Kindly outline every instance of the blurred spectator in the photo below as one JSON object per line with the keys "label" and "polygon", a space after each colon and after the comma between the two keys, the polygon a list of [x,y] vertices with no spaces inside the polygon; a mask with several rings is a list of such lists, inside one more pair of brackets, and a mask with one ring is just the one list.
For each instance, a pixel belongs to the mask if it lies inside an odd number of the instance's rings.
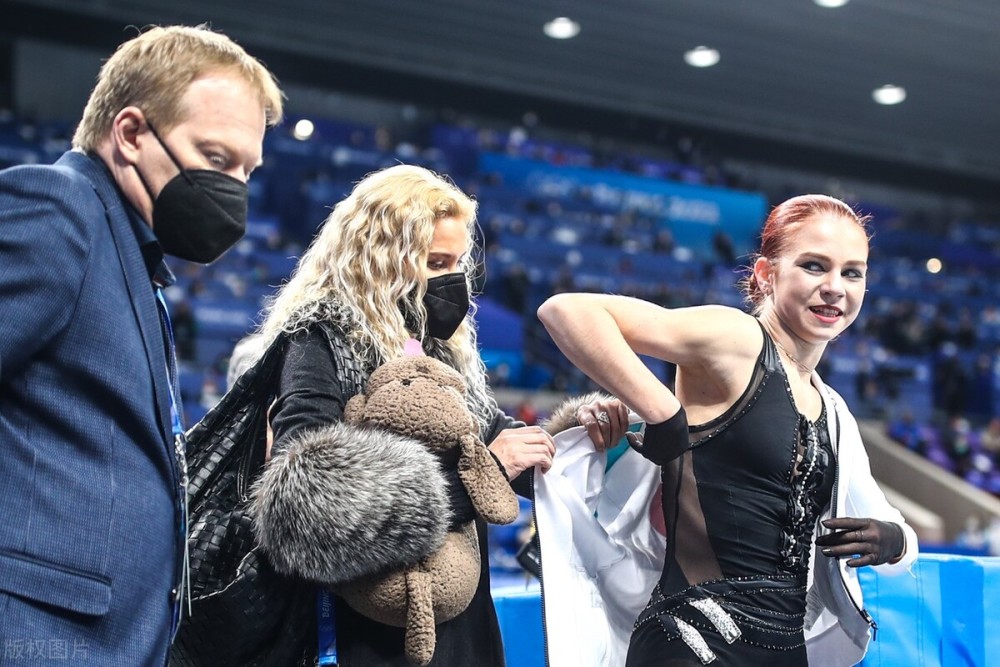
{"label": "blurred spectator", "polygon": [[490,386],[496,388],[509,386],[510,382],[511,369],[509,364],[505,362],[500,362],[487,371]]}
{"label": "blurred spectator", "polygon": [[523,400],[517,407],[515,415],[516,419],[523,422],[529,426],[537,424],[538,420],[538,412],[529,400]]}
{"label": "blurred spectator", "polygon": [[975,321],[969,309],[963,308],[960,314],[958,323],[955,332],[954,339],[960,348],[967,350],[975,349],[977,342],[977,334]]}
{"label": "blurred spectator", "polygon": [[975,363],[972,376],[969,382],[969,390],[966,405],[966,411],[969,417],[980,423],[986,422],[993,413],[994,391],[993,357],[985,353],[978,356]]}
{"label": "blurred spectator", "polygon": [[226,372],[226,390],[231,389],[240,375],[253,365],[264,352],[263,340],[258,334],[251,334],[237,342],[229,359]]}
{"label": "blurred spectator", "polygon": [[559,269],[559,272],[553,284],[552,289],[553,294],[576,291],[576,282],[574,277],[574,273],[571,267],[564,265]]}
{"label": "blurred spectator", "polygon": [[1000,417],[993,417],[989,422],[987,426],[983,431],[980,438],[983,449],[995,457],[1000,453]]}
{"label": "blurred spectator", "polygon": [[667,254],[672,253],[675,247],[675,243],[673,235],[670,229],[664,228],[658,230],[654,238],[653,245],[653,251],[660,252]]}
{"label": "blurred spectator", "polygon": [[202,408],[207,411],[214,407],[222,397],[223,392],[220,386],[219,378],[213,373],[206,373],[204,377],[199,402]]}
{"label": "blurred spectator", "polygon": [[970,515],[966,520],[964,528],[959,534],[956,539],[956,543],[962,546],[972,549],[986,549],[986,536],[982,530],[980,517],[976,515]]}
{"label": "blurred spectator", "polygon": [[938,311],[935,315],[927,330],[927,341],[931,349],[937,350],[951,341],[952,334],[948,318],[944,312]]}
{"label": "blurred spectator", "polygon": [[720,229],[714,233],[712,240],[713,249],[716,257],[720,264],[727,267],[734,267],[737,263],[736,254],[732,239],[728,234]]}
{"label": "blurred spectator", "polygon": [[518,313],[524,313],[527,305],[527,297],[530,286],[530,280],[523,264],[514,262],[501,276],[502,302],[506,307]]}
{"label": "blurred spectator", "polygon": [[856,394],[863,404],[870,405],[876,401],[879,393],[879,387],[876,381],[875,374],[876,366],[872,347],[867,340],[861,340],[858,345],[856,351],[858,365],[854,378]]}
{"label": "blurred spectator", "polygon": [[993,516],[988,525],[985,532],[985,536],[990,556],[1000,556],[1000,516]]}
{"label": "blurred spectator", "polygon": [[927,444],[924,438],[919,424],[917,423],[911,410],[905,408],[898,417],[890,421],[888,428],[888,435],[911,450],[921,454],[925,453]]}
{"label": "blurred spectator", "polygon": [[971,438],[971,427],[967,418],[960,416],[952,416],[948,421],[942,436],[943,443],[949,456],[956,464],[958,473],[962,476],[971,468],[972,445]]}
{"label": "blurred spectator", "polygon": [[943,413],[947,419],[964,413],[966,404],[968,384],[968,377],[957,354],[956,346],[951,342],[943,344],[940,352],[935,360],[933,386],[935,407]]}

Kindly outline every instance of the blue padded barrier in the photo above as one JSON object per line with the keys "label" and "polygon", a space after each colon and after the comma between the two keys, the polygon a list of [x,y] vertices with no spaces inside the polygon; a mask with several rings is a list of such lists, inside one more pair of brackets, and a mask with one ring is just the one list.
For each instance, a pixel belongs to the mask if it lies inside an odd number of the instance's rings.
{"label": "blue padded barrier", "polygon": [[869,644],[869,651],[862,665],[866,667],[901,665],[926,666],[947,664],[941,661],[942,629],[942,570],[950,566],[952,556],[922,555],[913,569],[916,575],[880,576],[871,568],[864,568],[859,574],[865,597],[865,606],[878,623],[879,629],[875,640]]}
{"label": "blue padded barrier", "polygon": [[[870,643],[868,653],[860,667],[1000,667],[1000,558],[985,558],[937,554],[921,554],[911,574],[881,575],[871,568],[863,568],[860,577],[865,596],[865,606],[880,625],[876,640]],[[509,667],[543,667],[544,659],[540,606],[537,592],[496,589],[494,595],[507,655]]]}
{"label": "blue padded barrier", "polygon": [[495,596],[495,603],[504,643],[507,667],[543,667],[545,650],[541,628],[542,622],[538,591],[517,591]]}
{"label": "blue padded barrier", "polygon": [[988,667],[1000,667],[1000,558],[981,559],[983,577],[982,602],[983,635],[984,641],[983,646],[984,664]]}

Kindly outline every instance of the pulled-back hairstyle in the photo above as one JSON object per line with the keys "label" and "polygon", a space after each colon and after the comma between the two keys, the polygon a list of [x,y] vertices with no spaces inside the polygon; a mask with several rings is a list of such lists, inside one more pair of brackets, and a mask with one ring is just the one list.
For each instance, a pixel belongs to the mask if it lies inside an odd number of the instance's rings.
{"label": "pulled-back hairstyle", "polygon": [[[260,331],[267,345],[282,331],[290,333],[304,329],[314,322],[325,320],[341,325],[357,358],[371,368],[404,355],[405,342],[411,337],[402,311],[410,314],[420,332],[426,330],[427,313],[422,303],[427,282],[422,278],[438,220],[455,217],[464,222],[470,249],[473,245],[477,204],[447,180],[420,166],[396,165],[368,175],[356,185],[349,195],[335,206],[289,279],[272,300]],[[470,313],[448,341],[425,336],[422,341],[424,350],[462,372],[467,383],[470,407],[482,424],[490,417],[494,403],[485,382],[485,369],[478,353],[473,317]],[[471,293],[473,261],[467,257],[462,263]]]}
{"label": "pulled-back hairstyle", "polygon": [[255,91],[265,111],[268,125],[280,123],[283,112],[283,99],[274,77],[264,66],[228,37],[212,31],[205,26],[169,26],[152,28],[121,45],[102,67],[73,138],[74,147],[90,152],[95,150],[110,132],[115,118],[124,107],[133,106],[141,108],[146,117],[164,134],[183,121],[186,110],[182,106],[182,97],[192,82],[206,74],[214,72],[235,73]]}
{"label": "pulled-back hairstyle", "polygon": [[782,256],[790,243],[793,236],[806,221],[817,215],[835,215],[853,221],[863,229],[867,237],[869,233],[867,225],[870,220],[870,215],[861,216],[847,204],[836,198],[820,194],[807,194],[790,198],[774,207],[762,228],[760,250],[751,257],[749,269],[740,284],[746,300],[755,314],[759,314],[766,296],[758,283],[752,267],[760,257],[774,260]]}

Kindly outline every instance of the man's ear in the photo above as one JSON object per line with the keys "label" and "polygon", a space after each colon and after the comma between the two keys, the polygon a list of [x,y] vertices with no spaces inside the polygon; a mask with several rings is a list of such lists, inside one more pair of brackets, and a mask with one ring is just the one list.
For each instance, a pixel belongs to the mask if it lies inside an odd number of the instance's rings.
{"label": "man's ear", "polygon": [[138,162],[140,137],[148,127],[143,113],[138,107],[130,106],[121,110],[115,117],[112,124],[111,137],[117,152],[126,163],[133,165]]}

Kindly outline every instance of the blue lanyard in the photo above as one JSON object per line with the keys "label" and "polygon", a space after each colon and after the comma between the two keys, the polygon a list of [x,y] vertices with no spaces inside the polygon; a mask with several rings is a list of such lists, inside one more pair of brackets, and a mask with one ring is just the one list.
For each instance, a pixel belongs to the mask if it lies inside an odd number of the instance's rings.
{"label": "blue lanyard", "polygon": [[328,590],[322,589],[318,592],[317,599],[318,651],[318,665],[323,666],[337,666],[338,658],[336,638],[335,611],[334,595]]}
{"label": "blue lanyard", "polygon": [[166,337],[166,367],[168,379],[172,427],[172,432],[175,437],[185,435],[180,416],[179,401],[180,396],[174,336],[166,302],[163,296],[162,289],[157,288],[155,292]]}
{"label": "blue lanyard", "polygon": [[171,415],[171,426],[178,469],[179,530],[178,538],[185,545],[178,585],[174,597],[171,630],[171,638],[175,637],[180,624],[182,605],[186,597],[188,605],[188,615],[191,615],[190,579],[189,572],[190,562],[188,540],[188,500],[187,496],[188,478],[186,455],[186,439],[181,419],[179,383],[173,333],[167,306],[161,289],[157,288],[155,292],[166,341],[166,368],[168,379],[168,391]]}

